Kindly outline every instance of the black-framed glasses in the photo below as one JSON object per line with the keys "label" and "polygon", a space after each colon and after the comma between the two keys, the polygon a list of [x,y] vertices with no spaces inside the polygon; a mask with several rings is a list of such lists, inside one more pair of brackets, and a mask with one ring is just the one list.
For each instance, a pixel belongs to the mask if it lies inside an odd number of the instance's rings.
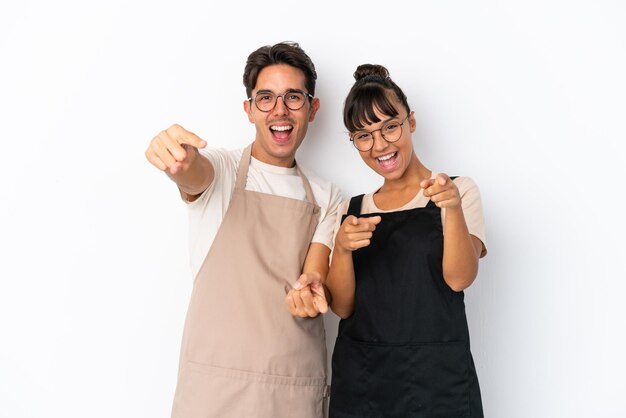
{"label": "black-framed glasses", "polygon": [[402,123],[395,120],[393,120],[386,123],[380,128],[372,131],[356,131],[350,135],[350,140],[359,151],[364,152],[371,150],[374,144],[374,132],[380,131],[382,138],[389,143],[392,143],[398,141],[402,135],[402,125],[408,120],[410,113],[403,119]]}
{"label": "black-framed glasses", "polygon": [[282,94],[277,94],[269,90],[262,90],[256,93],[255,97],[250,97],[247,99],[251,102],[253,101],[258,109],[263,112],[269,112],[275,108],[278,98],[281,97],[285,106],[290,110],[294,111],[301,109],[304,105],[307,98],[312,100],[314,96],[301,90],[291,89]]}

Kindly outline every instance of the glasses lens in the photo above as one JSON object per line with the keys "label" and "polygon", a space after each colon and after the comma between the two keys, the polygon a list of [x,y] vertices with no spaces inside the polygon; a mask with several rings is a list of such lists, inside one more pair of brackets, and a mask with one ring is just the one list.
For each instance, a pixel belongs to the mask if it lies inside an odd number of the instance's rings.
{"label": "glasses lens", "polygon": [[392,121],[384,126],[381,131],[383,136],[386,141],[390,142],[394,142],[398,140],[401,136],[402,130],[402,126],[400,122]]}
{"label": "glasses lens", "polygon": [[360,151],[367,151],[371,149],[373,145],[373,137],[371,133],[367,132],[356,132],[352,137],[352,141],[355,147]]}
{"label": "glasses lens", "polygon": [[265,112],[272,110],[274,108],[276,101],[276,95],[270,92],[264,92],[258,93],[255,97],[255,103],[258,109]]}
{"label": "glasses lens", "polygon": [[291,110],[297,110],[303,107],[305,102],[305,95],[301,92],[295,91],[290,92],[286,92],[283,96],[284,101],[286,106]]}

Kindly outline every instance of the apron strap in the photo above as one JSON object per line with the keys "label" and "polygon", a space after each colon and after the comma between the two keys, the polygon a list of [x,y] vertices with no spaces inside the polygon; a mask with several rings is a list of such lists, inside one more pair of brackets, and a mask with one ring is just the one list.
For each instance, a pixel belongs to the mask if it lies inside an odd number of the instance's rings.
{"label": "apron strap", "polygon": [[349,206],[347,213],[347,215],[352,215],[357,217],[361,214],[362,200],[363,200],[364,194],[363,194],[356,196],[352,197],[350,201]]}
{"label": "apron strap", "polygon": [[242,155],[238,167],[236,177],[235,188],[238,189],[244,190],[246,185],[247,177],[251,154],[252,144],[243,149]]}
{"label": "apron strap", "polygon": [[298,173],[302,180],[303,184],[306,194],[307,201],[314,205],[314,206],[318,206],[317,205],[310,183],[307,178],[296,163],[296,167],[297,173]]}

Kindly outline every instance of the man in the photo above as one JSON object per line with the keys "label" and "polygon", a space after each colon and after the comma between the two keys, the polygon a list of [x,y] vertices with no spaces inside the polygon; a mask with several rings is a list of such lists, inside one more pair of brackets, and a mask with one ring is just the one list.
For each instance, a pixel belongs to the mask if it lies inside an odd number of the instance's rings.
{"label": "man", "polygon": [[[312,61],[296,43],[281,43],[256,49],[248,58],[243,77],[248,99],[244,103],[244,110],[256,130],[254,142],[243,150],[206,149],[206,142],[178,125],[173,125],[152,140],[146,154],[149,161],[164,172],[177,184],[183,199],[190,204],[191,266],[195,279],[183,335],[179,373],[172,414],[174,418],[282,417],[317,418],[323,416],[323,398],[326,393],[326,349],[322,316],[317,314],[327,311],[327,303],[322,284],[327,272],[336,211],[341,199],[339,189],[296,165],[295,154],[320,106],[319,99],[314,97],[316,74]],[[290,284],[298,277],[293,289]]]}

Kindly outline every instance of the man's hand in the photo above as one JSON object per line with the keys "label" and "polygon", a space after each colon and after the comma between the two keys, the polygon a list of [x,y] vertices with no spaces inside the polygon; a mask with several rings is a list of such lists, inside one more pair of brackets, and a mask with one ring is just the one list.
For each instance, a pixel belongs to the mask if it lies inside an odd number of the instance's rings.
{"label": "man's hand", "polygon": [[322,313],[328,312],[328,305],[323,284],[321,282],[320,274],[316,272],[309,272],[301,275],[296,282],[291,290],[288,291],[285,300],[289,311],[293,316],[304,317],[315,317]]}
{"label": "man's hand", "polygon": [[174,124],[169,128],[161,132],[155,137],[151,141],[145,154],[149,162],[159,169],[173,175],[184,172],[191,166],[198,154],[198,148],[203,148],[207,145],[206,142],[193,133],[184,129],[180,125]]}

